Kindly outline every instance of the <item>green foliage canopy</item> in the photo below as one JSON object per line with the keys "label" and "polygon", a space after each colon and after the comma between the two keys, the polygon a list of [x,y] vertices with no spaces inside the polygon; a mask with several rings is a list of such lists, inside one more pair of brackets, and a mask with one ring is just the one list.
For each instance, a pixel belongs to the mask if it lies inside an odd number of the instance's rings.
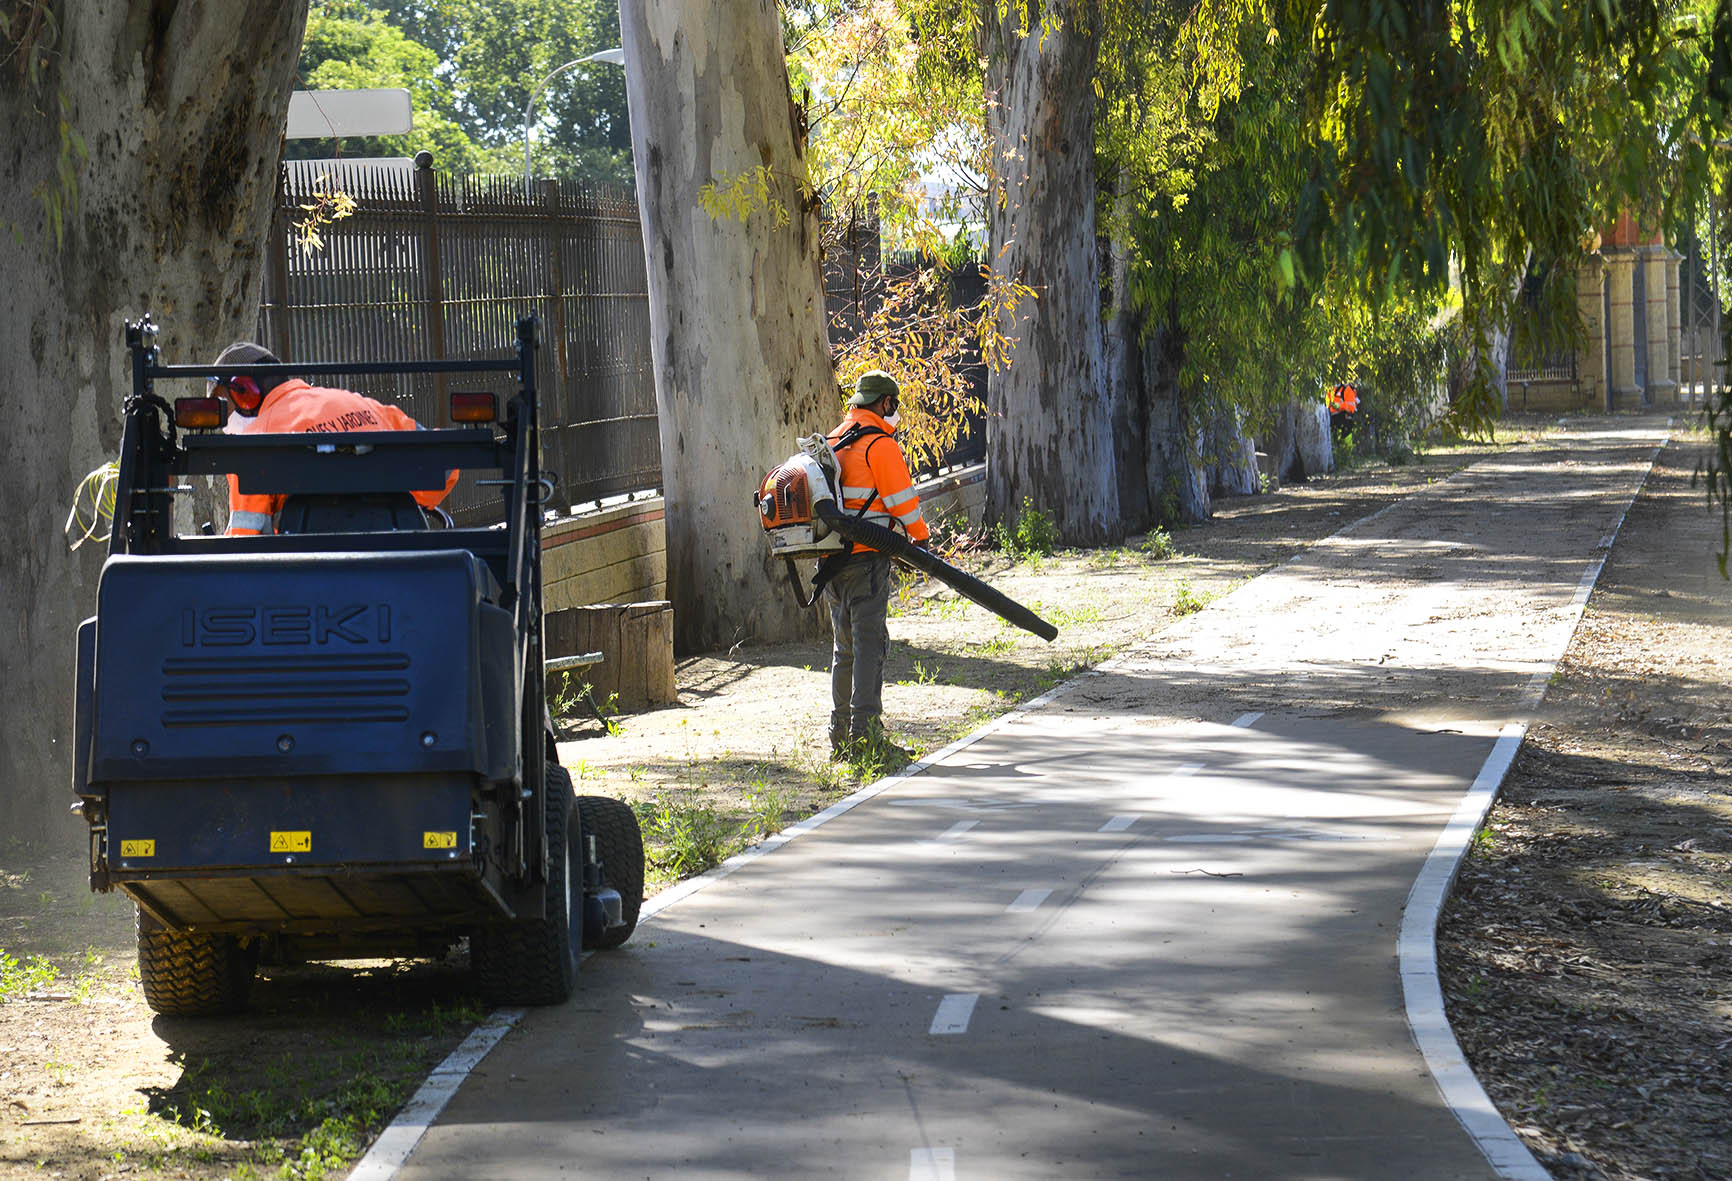
{"label": "green foliage canopy", "polygon": [[[516,172],[523,168],[523,113],[533,88],[563,64],[618,44],[618,0],[314,0],[301,65],[302,86],[408,86],[417,128],[410,136],[343,144],[344,155],[412,154],[424,146],[434,151],[441,169]],[[631,181],[630,133],[621,68],[598,61],[563,72],[536,99],[532,159],[536,174]],[[313,157],[334,154],[330,141],[310,141],[293,154]]]}

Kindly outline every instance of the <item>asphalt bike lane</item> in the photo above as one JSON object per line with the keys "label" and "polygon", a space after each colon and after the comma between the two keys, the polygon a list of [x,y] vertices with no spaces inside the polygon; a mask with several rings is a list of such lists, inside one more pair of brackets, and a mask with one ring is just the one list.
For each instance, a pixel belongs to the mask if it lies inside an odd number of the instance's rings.
{"label": "asphalt bike lane", "polygon": [[1586,421],[1554,442],[1482,463],[1346,529],[1068,687],[1039,708],[1022,710],[841,814],[656,912],[623,950],[585,960],[578,997],[562,1008],[530,1012],[471,1073],[397,1174],[403,1177],[1098,1177],[1489,1177],[1499,1175],[1434,1080],[1410,1030],[1396,943],[1409,890],[1503,729],[1530,713],[1573,628],[1583,590],[1663,436],[1662,423]]}

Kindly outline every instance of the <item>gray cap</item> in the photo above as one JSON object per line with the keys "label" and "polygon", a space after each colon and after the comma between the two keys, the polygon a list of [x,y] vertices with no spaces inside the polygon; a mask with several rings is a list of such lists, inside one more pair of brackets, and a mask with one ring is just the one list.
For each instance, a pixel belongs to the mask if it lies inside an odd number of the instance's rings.
{"label": "gray cap", "polygon": [[899,385],[890,374],[880,370],[873,370],[862,374],[856,382],[856,391],[849,399],[847,405],[851,407],[864,407],[875,403],[886,397],[899,395]]}
{"label": "gray cap", "polygon": [[231,365],[270,364],[279,363],[279,359],[262,345],[248,341],[237,341],[224,349],[213,362],[216,365]]}

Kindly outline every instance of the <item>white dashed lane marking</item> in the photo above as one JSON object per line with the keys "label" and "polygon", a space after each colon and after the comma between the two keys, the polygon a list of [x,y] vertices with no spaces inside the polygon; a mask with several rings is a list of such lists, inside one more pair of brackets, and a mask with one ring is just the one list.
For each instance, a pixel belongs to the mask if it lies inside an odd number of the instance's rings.
{"label": "white dashed lane marking", "polygon": [[978,825],[979,821],[973,820],[959,821],[951,826],[938,836],[937,840],[943,841],[952,840],[959,837]]}
{"label": "white dashed lane marking", "polygon": [[1022,891],[1009,905],[1006,909],[1007,913],[1022,913],[1035,910],[1046,901],[1053,891],[1049,888],[1030,888]]}
{"label": "white dashed lane marking", "polygon": [[1126,831],[1133,826],[1139,817],[1134,814],[1120,814],[1114,816],[1100,827],[1099,832],[1105,833]]}
{"label": "white dashed lane marking", "polygon": [[948,1147],[912,1149],[910,1158],[909,1181],[955,1181],[955,1149]]}
{"label": "white dashed lane marking", "polygon": [[1254,711],[1240,715],[1231,725],[1235,727],[1248,728],[1254,726],[1264,715],[1263,711]]}
{"label": "white dashed lane marking", "polygon": [[938,1007],[929,1029],[929,1035],[956,1035],[966,1033],[978,999],[978,994],[947,994]]}

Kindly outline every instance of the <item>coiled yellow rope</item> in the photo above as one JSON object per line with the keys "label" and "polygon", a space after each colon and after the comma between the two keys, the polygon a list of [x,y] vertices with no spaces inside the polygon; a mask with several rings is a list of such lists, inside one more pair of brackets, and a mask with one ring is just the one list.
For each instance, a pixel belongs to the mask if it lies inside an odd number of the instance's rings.
{"label": "coiled yellow rope", "polygon": [[[110,461],[99,466],[84,477],[75,492],[71,510],[64,527],[64,531],[74,551],[86,541],[106,542],[111,537],[118,475],[118,462]],[[86,519],[86,504],[88,500],[88,523]],[[103,529],[101,536],[97,535],[97,529]]]}

